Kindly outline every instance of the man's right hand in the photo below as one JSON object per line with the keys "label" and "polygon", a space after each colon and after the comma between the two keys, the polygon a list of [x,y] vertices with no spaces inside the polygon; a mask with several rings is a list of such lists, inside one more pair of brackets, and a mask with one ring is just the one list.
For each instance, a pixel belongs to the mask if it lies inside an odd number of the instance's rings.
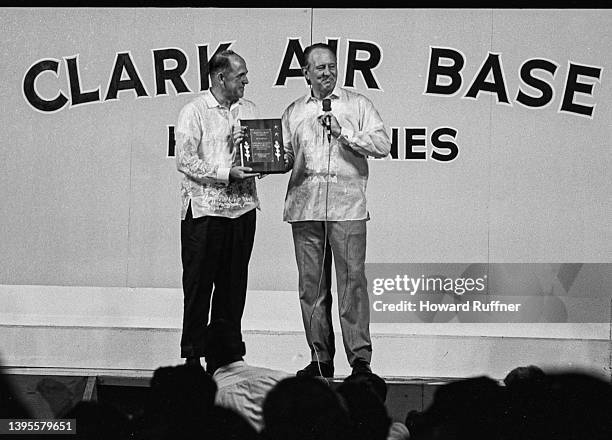
{"label": "man's right hand", "polygon": [[290,159],[287,153],[285,153],[284,156],[284,162],[285,168],[284,173],[288,172],[289,171],[293,168],[293,161],[290,161]]}
{"label": "man's right hand", "polygon": [[229,182],[236,181],[241,181],[248,178],[255,177],[260,173],[253,173],[252,168],[248,167],[239,166],[235,166],[230,169],[229,178]]}
{"label": "man's right hand", "polygon": [[232,131],[233,141],[234,145],[239,145],[244,139],[244,132],[245,128],[237,125],[236,125],[232,127]]}

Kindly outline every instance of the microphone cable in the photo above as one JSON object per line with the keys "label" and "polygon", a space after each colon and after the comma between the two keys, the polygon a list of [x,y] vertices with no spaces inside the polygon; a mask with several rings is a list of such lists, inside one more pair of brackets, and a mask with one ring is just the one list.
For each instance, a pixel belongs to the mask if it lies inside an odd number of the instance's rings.
{"label": "microphone cable", "polygon": [[[325,269],[325,259],[327,254],[328,226],[328,204],[329,184],[330,172],[331,150],[331,139],[328,138],[328,157],[326,181],[325,211],[324,230],[323,253],[321,265],[320,274],[315,301],[312,310],[309,321],[309,330],[312,339],[312,321],[314,314],[321,292],[321,287],[323,276]],[[312,344],[314,350],[318,369],[320,375],[329,386],[330,382],[322,373],[320,359],[314,341]],[[330,277],[327,281],[328,289],[331,281],[331,270],[330,273]],[[323,143],[325,139],[326,127],[324,125]],[[334,337],[333,331],[331,336]],[[330,293],[331,296],[331,288]]]}

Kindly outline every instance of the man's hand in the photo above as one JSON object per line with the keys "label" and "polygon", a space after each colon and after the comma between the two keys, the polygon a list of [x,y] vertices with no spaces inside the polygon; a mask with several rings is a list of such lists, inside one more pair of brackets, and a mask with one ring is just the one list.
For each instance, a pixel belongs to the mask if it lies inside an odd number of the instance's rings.
{"label": "man's hand", "polygon": [[337,138],[341,133],[341,128],[338,121],[334,115],[330,112],[325,112],[325,113],[321,115],[317,118],[322,125],[325,126],[325,117],[328,116],[330,117],[330,123],[331,133],[334,138]]}
{"label": "man's hand", "polygon": [[287,153],[285,153],[283,157],[284,159],[285,171],[284,171],[285,173],[292,169],[293,167],[293,161],[290,162],[289,157]]}
{"label": "man's hand", "polygon": [[234,125],[233,128],[232,135],[233,139],[233,143],[234,145],[238,145],[243,141],[244,137],[244,127],[236,125]]}
{"label": "man's hand", "polygon": [[259,175],[259,173],[253,173],[252,168],[248,167],[239,166],[235,166],[230,169],[229,178],[229,182],[236,181],[241,181],[248,178],[255,177]]}

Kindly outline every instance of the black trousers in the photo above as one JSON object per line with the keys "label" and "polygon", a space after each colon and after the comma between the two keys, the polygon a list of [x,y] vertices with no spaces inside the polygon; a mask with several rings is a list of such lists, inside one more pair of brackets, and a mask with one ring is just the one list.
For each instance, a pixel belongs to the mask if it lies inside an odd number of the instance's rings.
{"label": "black trousers", "polygon": [[241,332],[241,321],[245,304],[249,262],[253,245],[256,222],[256,214],[254,209],[235,219],[211,216],[206,216],[194,219],[189,206],[186,218],[181,223],[181,250],[183,270],[182,280],[184,296],[184,310],[181,343],[181,357],[204,357],[206,328],[209,322],[220,319],[228,320],[237,330]]}

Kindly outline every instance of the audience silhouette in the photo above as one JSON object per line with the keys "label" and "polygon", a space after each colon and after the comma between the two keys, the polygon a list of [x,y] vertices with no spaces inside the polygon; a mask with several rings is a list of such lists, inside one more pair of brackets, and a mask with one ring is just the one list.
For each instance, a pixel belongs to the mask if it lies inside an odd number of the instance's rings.
{"label": "audience silhouette", "polygon": [[[546,372],[534,365],[520,366],[510,371],[502,381],[482,376],[453,381],[437,387],[429,406],[422,411],[411,409],[406,413],[405,424],[392,421],[386,409],[387,385],[382,378],[372,373],[359,373],[347,377],[338,385],[313,377],[277,377],[267,388],[262,407],[253,411],[262,413],[263,419],[258,422],[264,427],[259,433],[244,406],[261,400],[245,400],[233,407],[216,404],[219,387],[213,376],[199,366],[176,365],[157,368],[150,382],[150,397],[137,417],[131,417],[106,402],[80,401],[63,416],[77,421],[77,435],[54,435],[56,439],[89,440],[386,440],[392,439],[431,440],[612,440],[612,386],[610,382],[585,372],[573,371]],[[17,396],[8,375],[0,373],[0,419],[31,419],[33,415]],[[207,364],[212,373],[242,360],[241,340],[229,345],[239,349],[238,358],[218,345],[210,354]],[[5,437],[25,439],[41,437],[20,434]]]}
{"label": "audience silhouette", "polygon": [[226,320],[217,320],[212,322],[207,326],[205,355],[207,371],[213,378],[218,387],[215,403],[220,406],[232,409],[242,416],[259,432],[263,425],[262,408],[263,402],[268,392],[281,380],[291,375],[287,372],[254,366],[247,364],[243,358],[246,352],[246,348],[239,330]]}
{"label": "audience silhouette", "polygon": [[316,378],[305,376],[285,378],[277,384],[268,394],[263,404],[264,428],[261,435],[265,440],[348,440],[352,438],[351,424],[347,410],[343,406],[339,397],[325,381]]}
{"label": "audience silhouette", "polygon": [[364,380],[346,380],[335,389],[343,399],[346,405],[354,431],[353,440],[385,440],[388,436],[391,420],[388,414],[383,401],[366,379]]}

